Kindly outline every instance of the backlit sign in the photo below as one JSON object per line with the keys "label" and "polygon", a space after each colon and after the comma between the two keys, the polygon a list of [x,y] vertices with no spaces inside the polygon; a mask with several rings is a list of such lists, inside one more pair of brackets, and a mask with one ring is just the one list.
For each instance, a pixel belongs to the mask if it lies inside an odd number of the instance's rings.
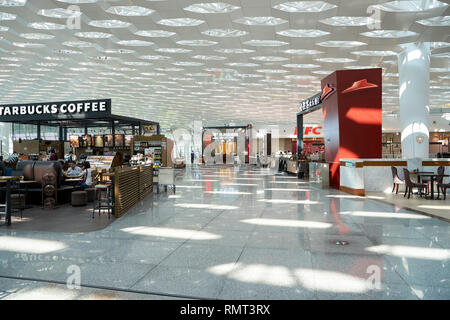
{"label": "backlit sign", "polygon": [[0,118],[2,122],[14,122],[40,120],[47,121],[65,119],[78,119],[99,118],[103,118],[111,115],[111,99],[105,99],[101,100],[91,100],[77,101],[55,102],[33,103],[6,105],[0,105]]}

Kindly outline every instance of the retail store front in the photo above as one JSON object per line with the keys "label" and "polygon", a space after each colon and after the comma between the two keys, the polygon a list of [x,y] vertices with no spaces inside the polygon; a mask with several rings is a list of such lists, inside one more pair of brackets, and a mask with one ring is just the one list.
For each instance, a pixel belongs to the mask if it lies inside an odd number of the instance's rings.
{"label": "retail store front", "polygon": [[[12,124],[13,154],[9,155],[0,165],[1,202],[5,205],[4,216],[6,224],[13,228],[71,232],[91,231],[103,228],[111,222],[113,217],[118,218],[153,191],[153,176],[157,175],[158,167],[172,166],[171,157],[172,145],[171,140],[159,134],[159,123],[111,114],[111,99],[83,101],[58,102],[0,106],[3,122]],[[44,128],[52,128],[55,133],[52,138],[42,134]]]}

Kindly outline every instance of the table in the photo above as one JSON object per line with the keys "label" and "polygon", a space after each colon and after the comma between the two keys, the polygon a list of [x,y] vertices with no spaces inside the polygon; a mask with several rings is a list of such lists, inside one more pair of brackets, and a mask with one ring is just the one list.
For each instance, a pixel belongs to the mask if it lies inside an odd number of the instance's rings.
{"label": "table", "polygon": [[431,183],[431,197],[428,199],[434,199],[434,181],[441,177],[449,177],[449,175],[443,174],[427,173],[421,172],[417,172],[419,173],[416,173],[418,177],[430,177]]}
{"label": "table", "polygon": [[422,183],[421,180],[421,176],[425,174],[434,174],[434,172],[421,172],[415,171],[417,172],[411,171],[410,174],[413,175],[417,175],[418,181],[418,183]]}
{"label": "table", "polygon": [[0,176],[0,182],[6,182],[6,195],[5,204],[3,205],[5,208],[5,225],[10,226],[11,224],[11,181],[20,180],[21,177],[15,176]]}

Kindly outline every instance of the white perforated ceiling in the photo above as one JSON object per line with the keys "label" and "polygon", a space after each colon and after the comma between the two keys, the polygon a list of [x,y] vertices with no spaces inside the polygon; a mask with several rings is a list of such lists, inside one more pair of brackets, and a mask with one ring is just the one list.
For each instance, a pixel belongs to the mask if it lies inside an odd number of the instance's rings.
{"label": "white perforated ceiling", "polygon": [[[198,1],[182,0],[0,0],[0,104],[102,98],[113,98],[113,113],[159,121],[166,128],[202,119],[208,125],[231,123],[242,124],[293,124],[300,101],[320,91],[320,78],[337,69],[371,67],[382,67],[384,71],[384,126],[388,129],[398,126],[398,75],[396,54],[401,50],[400,44],[419,41],[433,43],[430,106],[437,113],[433,117],[438,120],[450,98],[449,81],[449,7],[446,1],[417,0],[413,1],[342,0],[316,1],[250,0]],[[68,29],[67,21],[80,16],[80,29]]]}

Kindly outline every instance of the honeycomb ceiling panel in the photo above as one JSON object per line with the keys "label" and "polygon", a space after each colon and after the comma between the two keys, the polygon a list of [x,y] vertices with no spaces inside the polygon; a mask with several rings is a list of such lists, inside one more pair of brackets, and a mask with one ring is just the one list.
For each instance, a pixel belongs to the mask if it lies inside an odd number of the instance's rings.
{"label": "honeycomb ceiling panel", "polygon": [[[329,0],[325,1],[247,0],[225,0],[221,1],[199,0],[0,0],[0,104],[47,101],[112,98],[113,113],[157,121],[167,128],[202,120],[206,125],[241,124],[294,124],[300,101],[320,91],[320,80],[334,70],[373,67],[383,67],[383,98],[384,118],[389,127],[399,126],[398,75],[396,55],[406,43],[429,42],[432,48],[430,83],[430,110],[446,110],[450,96],[450,76],[449,5],[444,1]],[[320,117],[311,117],[310,121],[320,121]]]}

